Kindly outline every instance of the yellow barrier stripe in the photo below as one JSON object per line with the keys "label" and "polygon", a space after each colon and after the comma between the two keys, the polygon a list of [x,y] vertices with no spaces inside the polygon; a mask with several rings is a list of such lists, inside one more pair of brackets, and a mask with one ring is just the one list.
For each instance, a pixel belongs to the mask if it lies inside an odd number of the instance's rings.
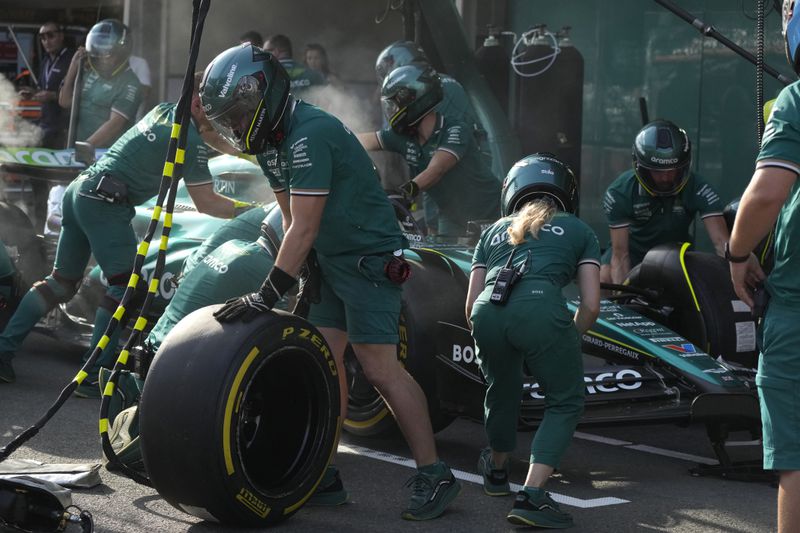
{"label": "yellow barrier stripe", "polygon": [[178,123],[173,123],[171,133],[171,138],[177,139],[179,137],[180,131],[180,124]]}
{"label": "yellow barrier stripe", "polygon": [[166,251],[167,250],[168,236],[166,235],[162,235],[160,241],[160,250]]}
{"label": "yellow barrier stripe", "polygon": [[679,257],[682,270],[693,299],[697,311],[700,311],[700,307],[694,290],[690,279],[688,273],[685,262],[685,251],[692,245],[689,243],[683,243],[681,248]]}
{"label": "yellow barrier stripe", "polygon": [[156,220],[159,220],[161,215],[162,207],[159,205],[155,205],[153,213],[152,218]]}
{"label": "yellow barrier stripe", "polygon": [[231,426],[233,413],[240,387],[246,372],[260,351],[257,347],[253,347],[248,354],[237,372],[229,393],[226,405],[223,424],[223,452],[227,474],[231,475],[235,472],[231,450]]}
{"label": "yellow barrier stripe", "polygon": [[101,418],[99,421],[99,430],[101,435],[106,433],[108,432],[109,424],[108,418]]}
{"label": "yellow barrier stripe", "polygon": [[170,162],[166,162],[164,166],[163,175],[169,178],[173,178],[173,174],[174,164]]}
{"label": "yellow barrier stripe", "polygon": [[622,346],[631,350],[635,352],[640,353],[649,357],[655,357],[655,356],[647,352],[640,349],[619,341],[619,340],[608,337],[594,331],[590,329],[585,333],[598,337],[614,344]]}
{"label": "yellow barrier stripe", "polygon": [[128,350],[124,349],[120,352],[120,354],[117,361],[123,365],[126,365],[128,361],[129,353],[130,353]]}
{"label": "yellow barrier stripe", "polygon": [[140,279],[140,275],[133,273],[129,279],[128,287],[132,288],[136,288],[138,284]]}
{"label": "yellow barrier stripe", "polygon": [[176,151],[175,163],[179,164],[183,164],[185,160],[185,150],[183,149],[178,148]]}
{"label": "yellow barrier stripe", "polygon": [[80,370],[77,374],[73,381],[75,381],[80,385],[83,381],[88,375],[88,373],[82,370]]}
{"label": "yellow barrier stripe", "polygon": [[151,281],[149,287],[149,292],[155,294],[156,294],[158,287],[159,283],[159,279],[154,277]]}
{"label": "yellow barrier stripe", "polygon": [[104,334],[98,342],[96,346],[102,350],[104,350],[105,349],[110,341],[110,340],[109,336]]}
{"label": "yellow barrier stripe", "polygon": [[136,322],[135,326],[133,327],[138,331],[144,331],[142,330],[146,327],[148,320],[143,317],[139,317]]}
{"label": "yellow barrier stripe", "polygon": [[109,381],[106,385],[104,389],[103,394],[105,396],[112,396],[114,391],[115,387],[113,382]]}
{"label": "yellow barrier stripe", "polygon": [[165,216],[164,227],[171,228],[172,226],[172,222],[173,214],[169,212],[165,214]]}
{"label": "yellow barrier stripe", "polygon": [[147,241],[142,241],[139,245],[138,249],[137,250],[137,254],[142,256],[146,256],[148,251],[149,246],[149,242]]}
{"label": "yellow barrier stripe", "polygon": [[125,308],[121,306],[119,306],[116,310],[112,317],[112,318],[118,320],[116,321],[120,322],[125,313]]}

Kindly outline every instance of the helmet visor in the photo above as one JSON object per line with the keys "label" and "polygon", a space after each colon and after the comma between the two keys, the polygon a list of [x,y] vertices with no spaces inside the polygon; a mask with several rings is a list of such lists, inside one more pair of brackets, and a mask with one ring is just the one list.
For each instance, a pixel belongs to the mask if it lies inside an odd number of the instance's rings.
{"label": "helmet visor", "polygon": [[676,194],[682,189],[689,177],[689,164],[688,162],[678,167],[669,169],[656,169],[640,165],[637,168],[637,175],[652,192],[659,196],[668,196]]}
{"label": "helmet visor", "polygon": [[383,97],[382,100],[382,107],[384,115],[389,123],[392,124],[393,120],[400,110],[400,107],[394,98]]}
{"label": "helmet visor", "polygon": [[262,96],[267,82],[258,73],[254,75],[242,76],[234,89],[231,100],[217,113],[207,115],[208,119],[219,134],[235,147],[240,150],[245,150],[246,146],[245,140],[248,136],[262,103]]}

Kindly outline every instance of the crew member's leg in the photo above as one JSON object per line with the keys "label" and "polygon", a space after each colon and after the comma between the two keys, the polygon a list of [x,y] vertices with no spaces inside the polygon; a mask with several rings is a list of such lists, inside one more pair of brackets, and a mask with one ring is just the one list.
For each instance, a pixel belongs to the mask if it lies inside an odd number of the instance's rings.
{"label": "crew member's leg", "polygon": [[69,301],[75,293],[91,253],[88,241],[75,217],[74,201],[77,186],[74,181],[68,188],[64,198],[63,211],[63,223],[56,254],[56,260],[53,273],[35,284],[23,298],[14,314],[0,336],[0,365],[4,370],[0,375],[0,382],[13,382],[14,378],[11,362],[15,352],[38,321],[58,304]]}

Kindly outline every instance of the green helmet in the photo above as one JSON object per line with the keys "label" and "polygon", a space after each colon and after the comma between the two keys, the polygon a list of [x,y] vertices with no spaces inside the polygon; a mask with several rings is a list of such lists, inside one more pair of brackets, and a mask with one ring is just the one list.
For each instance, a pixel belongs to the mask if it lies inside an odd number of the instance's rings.
{"label": "green helmet", "polygon": [[678,194],[686,184],[690,175],[691,153],[691,143],[686,132],[670,121],[664,120],[656,120],[644,126],[637,134],[633,143],[632,154],[635,175],[641,186],[652,196],[672,196]]}
{"label": "green helmet", "polygon": [[427,114],[436,107],[443,97],[441,79],[434,69],[417,64],[412,64],[394,69],[384,81],[381,93],[383,110],[390,126],[395,132],[407,135],[414,134],[418,123]]}
{"label": "green helmet", "polygon": [[550,198],[560,210],[572,213],[576,212],[579,202],[577,180],[573,171],[568,165],[549,153],[535,153],[520,160],[512,167],[503,182],[501,194],[501,208],[503,216],[508,216],[514,213],[527,203],[538,198]]}
{"label": "green helmet", "polygon": [[114,76],[130,57],[131,49],[131,42],[128,27],[117,19],[105,19],[94,25],[87,34],[85,45],[89,63],[102,77],[107,78]]}
{"label": "green helmet", "polygon": [[285,113],[290,99],[290,78],[275,56],[246,42],[222,52],[205,69],[199,92],[205,113],[216,130],[232,145],[247,155],[265,152],[269,146],[278,146],[284,138]]}
{"label": "green helmet", "polygon": [[405,66],[411,63],[423,63],[428,64],[429,62],[424,52],[420,46],[412,41],[396,41],[384,49],[379,55],[376,61],[375,69],[379,82],[382,83],[391,71],[398,67]]}

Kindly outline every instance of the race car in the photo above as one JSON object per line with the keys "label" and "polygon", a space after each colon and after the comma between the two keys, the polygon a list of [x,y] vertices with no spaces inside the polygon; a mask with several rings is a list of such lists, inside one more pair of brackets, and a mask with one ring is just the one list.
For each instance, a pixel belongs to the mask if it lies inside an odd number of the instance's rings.
{"label": "race car", "polygon": [[[755,394],[756,328],[749,309],[734,295],[725,261],[715,256],[690,250],[687,244],[656,247],[632,273],[626,285],[607,287],[618,292],[602,302],[599,321],[583,336],[586,391],[586,408],[581,424],[603,424],[665,422],[706,424],[715,450],[724,469],[732,467],[723,446],[731,430],[746,430],[757,436],[760,430],[758,401]],[[478,365],[475,347],[463,312],[474,240],[481,227],[474,224],[471,236],[445,242],[426,235],[402,204],[393,199],[399,223],[412,246],[405,254],[412,267],[412,276],[404,286],[398,357],[425,390],[435,430],[442,430],[457,416],[482,421],[485,384]],[[187,256],[224,221],[197,213],[184,190],[177,199],[166,265],[151,312],[154,323],[176,290],[175,281]],[[352,352],[345,355],[350,391],[345,431],[368,437],[393,430],[394,422],[381,397],[366,380]],[[87,275],[76,298],[60,308],[64,319],[58,328],[47,327],[51,335],[86,343],[96,306],[104,291],[102,272],[95,268]],[[542,416],[545,400],[534,377],[528,378],[520,391],[520,428],[535,428]],[[212,172],[217,180],[252,184],[255,176],[261,176],[257,166],[241,160],[224,156],[212,160]],[[0,236],[16,255],[22,275],[36,250],[29,231]],[[154,209],[152,203],[138,207],[133,225],[141,235]],[[269,217],[275,251],[280,243],[280,216]],[[227,194],[246,200],[254,191],[239,192],[228,184]],[[151,276],[156,262],[154,254],[144,263],[145,278]],[[573,310],[578,304],[573,297],[568,304]]]}

